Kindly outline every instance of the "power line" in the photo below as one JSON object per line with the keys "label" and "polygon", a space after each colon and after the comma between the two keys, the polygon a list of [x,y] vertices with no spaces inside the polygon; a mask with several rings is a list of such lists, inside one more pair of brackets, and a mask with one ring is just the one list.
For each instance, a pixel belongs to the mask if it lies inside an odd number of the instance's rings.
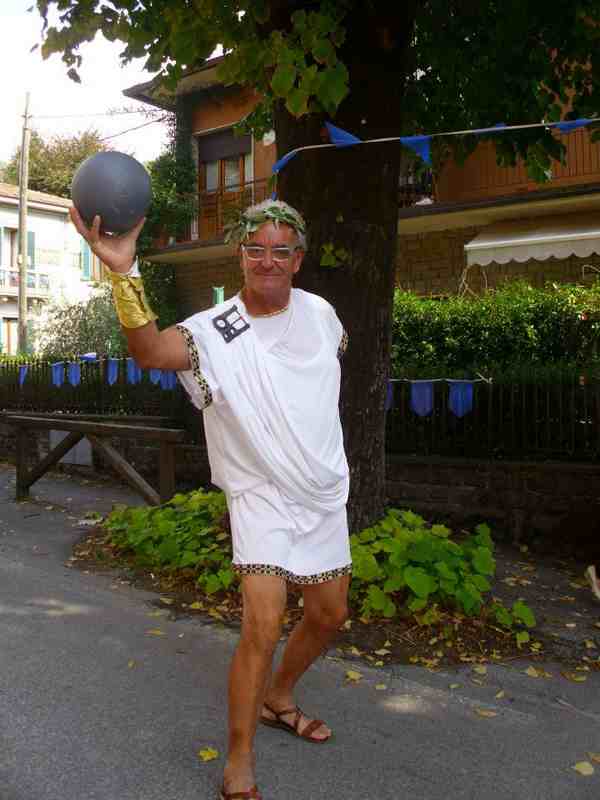
{"label": "power line", "polygon": [[149,125],[154,124],[158,122],[162,122],[166,120],[168,116],[164,116],[159,118],[125,130],[118,133],[103,137],[98,141],[105,141],[145,127]]}
{"label": "power line", "polygon": [[111,112],[110,111],[104,112],[85,113],[77,114],[55,115],[30,115],[31,118],[38,119],[66,119],[70,118],[93,117],[112,116],[128,114],[143,114],[148,112],[141,110],[122,110]]}

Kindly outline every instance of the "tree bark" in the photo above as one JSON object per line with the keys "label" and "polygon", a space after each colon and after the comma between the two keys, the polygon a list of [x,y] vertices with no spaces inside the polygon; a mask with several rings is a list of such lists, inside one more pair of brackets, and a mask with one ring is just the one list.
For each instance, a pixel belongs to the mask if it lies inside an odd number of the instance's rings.
{"label": "tree bark", "polygon": [[[278,179],[278,196],[303,212],[308,224],[308,251],[295,285],[324,297],[332,303],[349,335],[349,347],[343,362],[341,413],[351,477],[349,512],[350,529],[355,532],[374,523],[383,515],[386,502],[385,479],[385,416],[384,407],[390,359],[393,294],[397,250],[398,188],[401,147],[397,142],[301,152],[285,166]],[[394,31],[382,19],[375,23],[355,13],[348,22],[348,38],[341,56],[350,72],[351,94],[341,105],[333,123],[364,139],[401,136],[402,96],[406,66],[404,61],[415,11],[407,7],[406,27],[399,26],[398,11],[394,12]],[[313,115],[295,120],[281,104],[274,113],[279,158],[297,146],[322,143],[324,117]],[[324,244],[347,250],[349,258],[336,267],[320,266]]]}

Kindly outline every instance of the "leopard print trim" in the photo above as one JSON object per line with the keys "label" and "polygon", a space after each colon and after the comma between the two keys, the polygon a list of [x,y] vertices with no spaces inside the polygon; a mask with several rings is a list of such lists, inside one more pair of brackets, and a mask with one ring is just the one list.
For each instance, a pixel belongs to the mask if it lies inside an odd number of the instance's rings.
{"label": "leopard print trim", "polygon": [[265,564],[232,564],[232,569],[237,573],[241,575],[266,575],[280,577],[292,583],[300,585],[319,584],[351,573],[352,569],[352,565],[350,564],[343,567],[321,573],[306,576],[296,575],[281,567]]}
{"label": "leopard print trim", "polygon": [[344,329],[342,335],[340,342],[337,353],[337,357],[341,360],[345,353],[348,345],[349,338],[347,333]]}
{"label": "leopard print trim", "polygon": [[185,326],[179,324],[175,327],[182,333],[187,345],[193,374],[198,386],[202,400],[203,408],[208,407],[213,401],[212,392],[208,383],[202,374],[200,367],[199,355],[191,333]]}

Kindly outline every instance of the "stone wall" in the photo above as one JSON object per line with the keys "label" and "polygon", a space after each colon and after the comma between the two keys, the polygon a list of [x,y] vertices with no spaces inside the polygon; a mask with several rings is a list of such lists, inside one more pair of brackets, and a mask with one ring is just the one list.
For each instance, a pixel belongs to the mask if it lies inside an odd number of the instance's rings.
{"label": "stone wall", "polygon": [[[458,293],[466,266],[465,245],[481,231],[482,226],[423,233],[400,235],[398,245],[396,283],[400,288],[422,295],[452,295]],[[548,282],[574,282],[587,284],[597,280],[600,273],[600,257],[595,255],[588,258],[550,259],[542,262],[531,260],[525,263],[491,264],[485,267],[472,266],[465,275],[468,287],[476,294],[488,288],[494,288],[506,283],[522,279],[534,286],[541,287]]]}
{"label": "stone wall", "polygon": [[409,508],[430,518],[447,519],[454,524],[470,525],[476,522],[486,521],[500,528],[516,540],[542,535],[573,537],[600,534],[600,464],[511,462],[437,457],[395,456],[388,459],[388,493],[390,504]]}
{"label": "stone wall", "polygon": [[[492,461],[435,457],[391,456],[388,460],[387,488],[390,505],[411,509],[432,520],[447,521],[454,527],[468,526],[484,520],[517,540],[534,535],[573,538],[589,535],[595,536],[600,549],[600,465],[552,462],[546,463]],[[179,490],[187,490],[199,486],[210,487],[210,470],[204,445],[183,444],[176,447],[176,477]],[[157,489],[159,458],[159,446],[130,439],[112,442],[118,451]],[[31,463],[43,457],[48,451],[48,431],[30,432],[28,452]],[[15,438],[9,426],[0,423],[0,458],[14,461]],[[94,457],[95,468],[102,472],[107,471],[100,458]]]}

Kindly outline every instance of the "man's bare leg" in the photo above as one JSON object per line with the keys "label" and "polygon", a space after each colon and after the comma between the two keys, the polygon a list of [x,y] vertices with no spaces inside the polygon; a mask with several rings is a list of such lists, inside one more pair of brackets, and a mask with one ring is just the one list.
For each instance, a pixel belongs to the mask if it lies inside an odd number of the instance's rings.
{"label": "man's bare leg", "polygon": [[[265,696],[265,702],[276,711],[296,707],[293,694],[296,684],[309,667],[323,652],[335,637],[338,630],[347,618],[347,598],[350,576],[343,576],[331,581],[302,587],[304,602],[304,615],[291,633],[278,668],[272,678]],[[331,734],[330,729],[324,724],[311,734],[312,738],[327,739]],[[299,733],[312,721],[305,717],[299,723]],[[281,718],[292,725],[295,716],[291,714]],[[267,709],[263,709],[263,714],[267,717],[273,717]]]}
{"label": "man's bare leg", "polygon": [[229,738],[228,757],[224,772],[224,786],[226,791],[231,793],[249,790],[255,784],[254,769],[254,740],[258,719],[271,673],[273,653],[280,638],[287,594],[286,584],[282,578],[260,575],[242,577],[243,614],[241,636],[231,664],[229,678]]}

